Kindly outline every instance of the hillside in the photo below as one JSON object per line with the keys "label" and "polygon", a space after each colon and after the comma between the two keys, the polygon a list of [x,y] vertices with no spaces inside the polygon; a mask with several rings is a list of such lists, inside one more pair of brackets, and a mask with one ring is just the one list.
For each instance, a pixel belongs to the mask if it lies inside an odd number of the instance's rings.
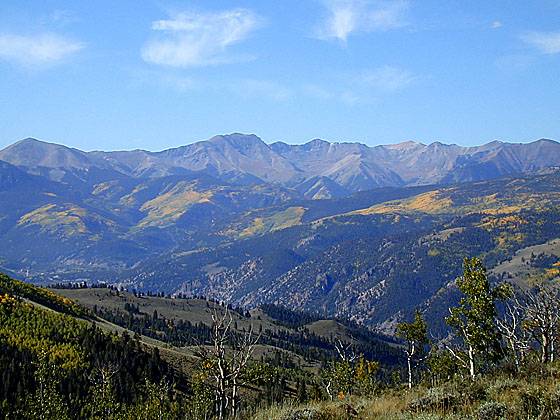
{"label": "hillside", "polygon": [[[31,139],[22,140],[0,151],[0,237],[6,245],[0,253],[0,267],[28,280],[39,282],[49,279],[72,280],[104,280],[121,278],[127,269],[144,260],[163,253],[197,252],[310,222],[321,218],[364,209],[391,200],[402,199],[434,189],[427,184],[458,182],[551,170],[559,163],[557,142],[542,140],[525,145],[494,142],[480,147],[470,148],[435,143],[427,146],[415,143],[370,147],[356,143],[331,143],[317,139],[303,145],[266,144],[256,136],[233,134],[159,152],[142,151],[88,152]],[[476,165],[486,165],[482,172]]]}
{"label": "hillside", "polygon": [[[403,383],[403,342],[374,334],[347,320],[322,319],[315,314],[298,312],[273,305],[265,305],[248,313],[206,299],[142,295],[100,286],[93,288],[78,284],[57,289],[40,288],[0,275],[0,370],[3,380],[0,386],[0,412],[10,418],[33,419],[39,413],[47,418],[70,418],[151,419],[168,418],[216,418],[213,396],[220,395],[211,374],[218,359],[206,356],[217,330],[232,328],[225,349],[226,370],[235,363],[240,337],[255,334],[258,340],[243,371],[236,412],[240,419],[346,418],[373,419],[397,419],[430,416],[437,418],[477,417],[486,419],[511,418],[556,418],[559,407],[556,383],[558,367],[552,358],[541,361],[540,354],[545,348],[534,335],[522,363],[517,368],[513,365],[506,335],[494,335],[502,351],[494,360],[489,352],[476,349],[477,376],[466,378],[466,370],[437,342],[428,341],[419,349],[422,357],[415,360],[413,376],[416,385],[407,389]],[[530,249],[533,263],[550,264],[543,258],[558,244],[554,240],[545,247]],[[550,278],[541,286],[554,293],[547,302],[558,306],[557,282]],[[489,281],[484,277],[470,276],[465,268],[462,281]],[[529,304],[519,316],[530,317],[533,303]],[[489,315],[494,321],[508,315],[496,311]],[[539,326],[523,322],[529,328],[539,332]],[[219,324],[229,312],[231,317],[227,324]],[[527,293],[540,294],[543,289],[533,288]],[[493,298],[492,308],[503,298]]]}
{"label": "hillside", "polygon": [[[205,299],[185,299],[138,295],[114,289],[77,287],[58,289],[40,288],[0,275],[0,371],[4,380],[0,387],[0,411],[34,419],[29,410],[34,410],[27,399],[43,381],[49,381],[50,398],[56,398],[59,415],[74,418],[89,418],[93,410],[115,403],[112,409],[121,410],[120,418],[133,418],[135,410],[150,402],[149,383],[162,385],[172,381],[176,395],[173,404],[169,399],[171,391],[158,397],[171,413],[191,413],[194,383],[201,371],[199,350],[211,343],[213,314],[224,314],[227,307]],[[231,309],[233,337],[243,334],[252,327],[259,338],[252,359],[253,369],[268,370],[276,376],[273,382],[266,384],[256,383],[242,390],[251,400],[264,401],[274,385],[276,402],[293,394],[296,378],[299,384],[309,372],[317,372],[325,362],[336,357],[334,338],[315,332],[313,327],[306,325],[308,316],[278,307],[267,307],[247,313]],[[374,335],[355,326],[339,324],[346,338],[351,339],[357,350],[381,362],[384,370],[402,364],[401,349],[393,339]],[[97,408],[91,405],[96,395],[96,375],[103,375],[104,369],[113,369],[114,401],[105,396]],[[42,377],[40,369],[43,365],[59,376]],[[233,351],[234,341],[228,344]]]}
{"label": "hillside", "polygon": [[[191,347],[204,340],[212,323],[212,316],[216,303],[205,299],[189,298],[175,298],[140,295],[106,288],[64,288],[54,289],[56,293],[71,299],[93,311],[99,316],[116,324],[141,334],[175,346],[188,354],[192,354]],[[259,351],[259,355],[265,358],[274,356],[274,352],[284,348],[284,357],[299,365],[315,369],[319,362],[334,356],[333,343],[340,339],[345,342],[351,342],[365,354],[389,366],[401,363],[398,346],[392,338],[372,334],[366,330],[357,328],[353,325],[346,326],[333,320],[319,320],[307,323],[299,321],[293,325],[282,321],[284,316],[291,316],[299,320],[306,315],[279,307],[270,307],[265,305],[246,312],[240,310],[233,313],[235,323],[234,330],[238,332],[247,330],[251,327],[262,333],[261,342],[263,346]],[[162,328],[155,332],[146,327],[145,318],[153,318],[155,312],[159,319],[175,324],[173,328]],[[317,330],[315,323],[333,323],[336,322],[341,334],[332,337],[323,330]],[[216,305],[221,312],[223,307]]]}
{"label": "hillside", "polygon": [[143,383],[147,381],[158,382],[166,377],[176,382],[179,389],[186,390],[187,380],[184,374],[174,368],[160,357],[159,348],[124,333],[108,332],[106,327],[89,311],[70,300],[49,290],[37,288],[0,275],[0,369],[3,379],[0,385],[0,412],[7,418],[35,418],[39,415],[49,418],[83,418],[97,415],[101,409],[113,403],[108,400],[98,406],[93,405],[92,397],[102,390],[96,388],[96,381],[111,369],[114,397],[119,404],[140,403]]}
{"label": "hillside", "polygon": [[[488,267],[492,268],[512,258],[518,250],[559,238],[558,213],[560,178],[558,173],[524,178],[504,179],[420,190],[403,190],[399,199],[386,196],[390,200],[343,213],[327,216],[313,209],[318,218],[305,218],[297,225],[206,250],[188,253],[172,253],[144,261],[124,276],[123,284],[145,290],[177,291],[183,293],[200,293],[244,305],[253,306],[270,302],[313,311],[323,315],[347,317],[390,332],[395,321],[407,316],[417,307],[425,307],[428,313],[439,313],[434,298],[442,294],[459,274],[463,257],[481,255]],[[354,200],[354,204],[363,206],[363,201]]]}
{"label": "hillside", "polygon": [[[19,277],[38,284],[87,281],[108,283],[142,291],[208,296],[250,309],[269,302],[330,317],[347,318],[390,333],[396,321],[411,314],[415,307],[425,307],[427,314],[440,311],[435,303],[448,295],[447,289],[459,272],[463,256],[480,255],[491,270],[515,256],[516,251],[560,238],[557,226],[560,176],[554,168],[556,142],[544,140],[524,145],[495,142],[476,148],[462,148],[456,145],[407,143],[373,148],[353,143],[330,143],[318,140],[299,146],[276,143],[268,146],[255,136],[231,135],[161,152],[86,152],[28,139],[0,151],[0,170],[0,238],[5,245],[0,251],[0,268]],[[370,179],[394,181],[366,182],[363,173],[342,170],[357,158]],[[336,188],[346,191],[342,196],[332,199],[325,189]],[[374,173],[375,164],[387,170],[382,174]],[[390,170],[407,182],[396,182]],[[416,185],[439,181],[439,185]]]}

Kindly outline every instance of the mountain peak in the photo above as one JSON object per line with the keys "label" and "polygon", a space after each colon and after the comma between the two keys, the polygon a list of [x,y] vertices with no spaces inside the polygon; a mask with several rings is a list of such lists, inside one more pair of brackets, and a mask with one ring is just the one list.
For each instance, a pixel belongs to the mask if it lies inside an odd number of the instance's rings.
{"label": "mountain peak", "polygon": [[330,144],[330,142],[317,138],[311,140],[304,144],[311,145],[319,145]]}
{"label": "mountain peak", "polygon": [[484,145],[484,147],[498,147],[505,144],[505,143],[499,140],[494,140]]}
{"label": "mountain peak", "polygon": [[45,142],[32,138],[26,138],[11,145],[0,151],[0,159],[17,166],[36,167],[34,166],[55,167],[77,167],[82,168],[89,167],[91,164],[85,152],[62,145],[54,143]]}
{"label": "mountain peak", "polygon": [[402,142],[396,144],[386,145],[383,147],[395,150],[407,150],[416,148],[420,146],[425,146],[424,144],[414,141],[411,140]]}
{"label": "mountain peak", "polygon": [[331,143],[327,141],[320,139],[316,138],[307,142],[302,145],[301,146],[303,150],[309,151],[322,149],[327,148],[331,146]]}
{"label": "mountain peak", "polygon": [[32,137],[27,137],[14,143],[14,145],[17,144],[33,143],[37,142],[38,143],[46,143],[43,141],[39,140]]}
{"label": "mountain peak", "polygon": [[544,143],[549,144],[556,144],[554,145],[560,144],[556,141],[551,139],[546,138],[542,138],[537,140],[532,142],[532,143],[536,144],[540,144]]}
{"label": "mountain peak", "polygon": [[35,138],[31,137],[27,137],[12,144],[1,150],[2,152],[10,149],[15,150],[19,149],[20,150],[26,149],[27,150],[31,149],[34,150],[71,150],[76,152],[85,153],[77,149],[66,146],[61,144],[39,140]]}
{"label": "mountain peak", "polygon": [[32,137],[28,137],[14,143],[6,148],[6,149],[15,147],[30,146],[39,146],[43,147],[47,146],[64,147],[66,147],[61,145],[54,143],[43,141]]}
{"label": "mountain peak", "polygon": [[261,138],[254,134],[232,133],[231,134],[219,135],[213,137],[206,141],[213,143],[221,143],[225,142],[229,143],[233,145],[241,145],[245,146],[248,144],[265,144]]}

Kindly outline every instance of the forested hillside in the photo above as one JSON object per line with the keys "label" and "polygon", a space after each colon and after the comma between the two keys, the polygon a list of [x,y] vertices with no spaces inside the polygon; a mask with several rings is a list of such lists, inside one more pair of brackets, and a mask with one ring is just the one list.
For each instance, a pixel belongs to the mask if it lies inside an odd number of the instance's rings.
{"label": "forested hillside", "polygon": [[[418,191],[412,190],[401,191],[402,197],[385,197],[369,206],[354,198],[352,202],[362,207],[344,213],[307,219],[294,226],[208,249],[202,248],[192,252],[174,252],[144,261],[125,274],[123,284],[143,290],[175,291],[179,293],[209,295],[241,305],[255,306],[266,303],[273,303],[315,312],[323,316],[340,316],[393,333],[396,322],[411,315],[417,306],[427,307],[428,315],[441,333],[441,312],[454,298],[448,287],[460,273],[463,258],[475,255],[481,257],[498,279],[505,274],[497,268],[528,247],[545,244],[559,237],[559,204],[560,176],[555,173],[539,176],[488,181]],[[523,281],[523,275],[519,275],[516,281]]]}
{"label": "forested hillside", "polygon": [[[41,289],[0,274],[0,375],[3,379],[0,390],[0,410],[8,418],[101,418],[162,418],[159,413],[165,413],[166,418],[207,418],[218,410],[214,402],[216,363],[222,357],[231,370],[236,365],[239,395],[231,397],[238,405],[235,410],[246,415],[259,406],[322,394],[320,384],[311,377],[338,356],[339,344],[350,345],[370,360],[376,360],[380,367],[379,378],[386,377],[390,369],[403,363],[403,355],[397,340],[374,334],[347,321],[323,320],[314,316],[272,306],[249,312],[232,308],[211,300],[139,295],[106,287],[89,288],[82,284],[60,289]],[[227,354],[215,354],[212,348],[221,333]],[[322,322],[338,325],[336,332],[314,325]],[[232,377],[228,378],[225,386],[229,393]]]}
{"label": "forested hillside", "polygon": [[247,312],[210,299],[177,297],[129,292],[106,286],[89,287],[84,283],[60,285],[53,289],[38,288],[0,275],[0,336],[1,412],[6,418],[187,419],[320,419],[357,418],[364,419],[447,418],[558,418],[560,400],[556,384],[558,377],[558,345],[560,325],[560,293],[557,270],[546,268],[553,260],[542,254],[533,254],[530,267],[538,271],[520,285],[509,281],[492,282],[480,258],[466,258],[453,287],[457,297],[439,321],[449,328],[446,337],[432,337],[426,311],[419,308],[410,319],[396,323],[394,337],[383,337],[344,319],[331,320],[269,304]]}
{"label": "forested hillside", "polygon": [[[345,318],[392,335],[396,323],[412,315],[416,307],[424,307],[434,335],[446,334],[441,315],[456,296],[449,287],[461,270],[462,259],[471,256],[481,257],[496,279],[507,276],[520,283],[524,276],[504,267],[521,251],[559,239],[560,175],[555,167],[557,143],[543,140],[523,146],[496,142],[474,149],[436,143],[429,146],[410,144],[372,148],[356,144],[331,144],[317,140],[301,146],[267,145],[254,136],[231,135],[164,152],[86,152],[28,139],[2,150],[0,169],[0,238],[5,245],[0,251],[0,267],[7,273],[36,284],[64,282],[105,283],[139,292],[191,296],[202,295],[248,309],[271,303],[329,318]],[[370,174],[382,161],[394,169]],[[344,165],[334,172],[327,169],[341,158]],[[345,189],[342,194],[327,194],[328,188]]]}

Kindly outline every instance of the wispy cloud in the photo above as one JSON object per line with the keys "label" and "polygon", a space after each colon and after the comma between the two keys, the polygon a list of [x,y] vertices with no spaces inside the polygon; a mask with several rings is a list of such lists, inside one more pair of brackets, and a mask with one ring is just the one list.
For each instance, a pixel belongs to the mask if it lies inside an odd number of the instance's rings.
{"label": "wispy cloud", "polygon": [[34,35],[29,36],[12,34],[0,34],[0,59],[9,62],[25,66],[44,65],[54,64],[79,51],[84,48],[84,44],[80,42],[58,35],[49,33]]}
{"label": "wispy cloud", "polygon": [[40,19],[40,23],[44,25],[53,25],[61,27],[76,23],[80,21],[79,17],[73,11],[65,9],[57,9],[52,12],[44,16]]}
{"label": "wispy cloud", "polygon": [[535,31],[533,32],[529,32],[522,35],[522,40],[534,47],[542,53],[545,54],[556,54],[560,53],[560,31],[552,32],[539,32]]}
{"label": "wispy cloud", "polygon": [[215,80],[201,76],[196,77],[188,76],[176,71],[164,71],[151,69],[134,72],[131,80],[135,87],[142,88],[147,85],[174,91],[176,94],[195,95],[204,94],[202,95],[216,94],[222,96],[226,93],[244,100],[267,100],[275,102],[284,102],[294,97],[298,90],[273,80],[252,78],[236,78]]}
{"label": "wispy cloud", "polygon": [[327,10],[327,14],[326,18],[316,30],[315,35],[321,39],[337,39],[341,41],[346,42],[349,35],[355,32],[365,32],[384,31],[402,27],[407,25],[406,14],[409,8],[409,2],[406,0],[323,0]]}
{"label": "wispy cloud", "polygon": [[383,66],[357,72],[349,73],[335,77],[328,85],[308,84],[303,86],[300,93],[310,98],[320,100],[341,102],[347,105],[353,105],[370,103],[399,92],[407,88],[421,77],[407,70],[393,66]]}
{"label": "wispy cloud", "polygon": [[226,86],[229,90],[241,97],[248,98],[264,98],[276,101],[284,101],[292,97],[292,90],[276,82],[268,80],[250,79],[243,79],[231,83]]}
{"label": "wispy cloud", "polygon": [[169,19],[152,22],[152,29],[157,33],[154,38],[148,41],[142,49],[142,56],[144,60],[151,63],[176,67],[184,67],[201,66],[229,62],[239,59],[226,54],[226,50],[231,46],[244,40],[257,28],[261,25],[262,19],[253,12],[247,9],[235,9],[214,13],[204,13],[186,12],[178,14]]}
{"label": "wispy cloud", "polygon": [[493,29],[498,29],[502,27],[503,27],[503,23],[500,21],[497,20],[492,22],[491,27]]}
{"label": "wispy cloud", "polygon": [[418,77],[407,70],[392,66],[384,66],[363,72],[357,79],[358,83],[377,91],[388,92],[394,92],[403,89],[412,83]]}
{"label": "wispy cloud", "polygon": [[334,99],[336,95],[331,91],[321,86],[314,84],[307,84],[302,87],[302,93],[305,95],[315,99],[325,100],[329,100]]}

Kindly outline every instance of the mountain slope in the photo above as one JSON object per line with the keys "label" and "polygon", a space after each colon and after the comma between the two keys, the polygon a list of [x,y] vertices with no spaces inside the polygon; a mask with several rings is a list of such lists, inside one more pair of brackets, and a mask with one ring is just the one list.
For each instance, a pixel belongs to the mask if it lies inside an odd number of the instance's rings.
{"label": "mountain slope", "polygon": [[[408,142],[395,145],[370,147],[354,143],[330,143],[317,139],[303,145],[266,144],[257,137],[233,134],[161,152],[86,152],[28,139],[1,151],[0,171],[0,267],[30,281],[49,283],[61,281],[104,281],[146,291],[208,295],[251,307],[268,303],[284,304],[324,315],[350,317],[359,322],[389,330],[395,321],[420,305],[437,307],[436,301],[457,274],[463,257],[482,255],[491,269],[514,255],[515,251],[560,237],[557,224],[560,186],[560,175],[556,172],[559,144],[547,139],[528,144],[491,143],[478,147]],[[516,174],[514,178],[504,178],[503,174]]]}
{"label": "mountain slope", "polygon": [[[208,140],[158,152],[150,152],[141,150],[110,152],[84,152],[66,147],[30,139],[22,140],[0,151],[0,159],[31,172],[69,183],[83,182],[92,184],[125,176],[136,178],[155,178],[172,175],[205,174],[227,183],[244,184],[275,183],[300,190],[307,197],[325,198],[385,186],[419,185],[473,181],[540,171],[546,168],[560,166],[560,144],[551,140],[540,140],[526,144],[505,143],[496,141],[477,147],[464,147],[436,142],[428,145],[412,142],[371,147],[357,143],[331,143],[317,139],[301,145],[290,145],[280,142],[267,145],[256,135],[235,134],[216,136]],[[313,188],[316,181],[321,184]]]}
{"label": "mountain slope", "polygon": [[396,321],[411,314],[417,306],[436,313],[448,300],[433,301],[442,290],[446,290],[460,272],[463,257],[482,256],[490,269],[511,258],[517,250],[560,237],[560,174],[479,182],[423,191],[401,199],[387,201],[357,210],[302,222],[291,227],[208,249],[201,249],[187,253],[170,253],[143,262],[122,276],[123,284],[148,290],[154,289],[192,294],[203,294],[249,306],[272,303],[313,311],[323,315],[346,317],[390,332]]}

